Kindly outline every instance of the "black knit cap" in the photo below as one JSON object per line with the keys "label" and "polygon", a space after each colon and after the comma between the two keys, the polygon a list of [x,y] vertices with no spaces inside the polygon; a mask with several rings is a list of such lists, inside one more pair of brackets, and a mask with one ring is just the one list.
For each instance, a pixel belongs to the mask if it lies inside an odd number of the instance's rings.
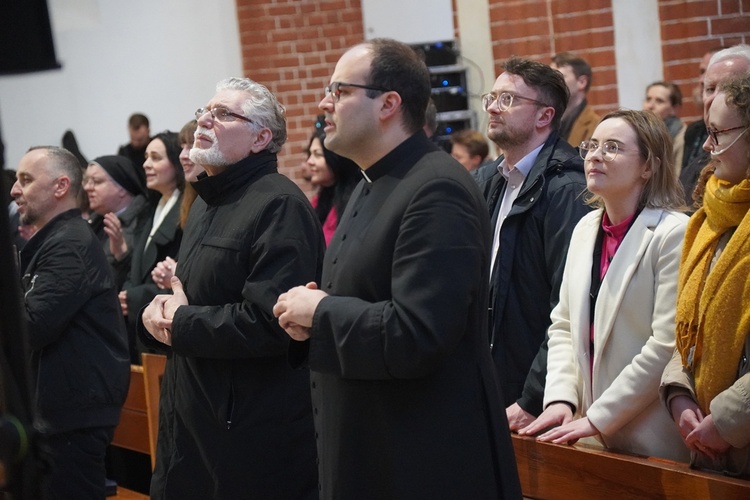
{"label": "black knit cap", "polygon": [[134,166],[130,159],[124,156],[116,155],[109,155],[96,158],[89,163],[96,164],[102,167],[114,181],[134,196],[141,194],[146,195],[147,193],[146,189],[145,174],[143,168]]}

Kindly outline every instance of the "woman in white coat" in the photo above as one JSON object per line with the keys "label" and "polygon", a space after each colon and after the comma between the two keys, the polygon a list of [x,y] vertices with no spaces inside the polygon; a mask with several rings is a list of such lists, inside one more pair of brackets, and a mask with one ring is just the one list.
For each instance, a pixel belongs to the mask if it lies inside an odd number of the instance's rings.
{"label": "woman in white coat", "polygon": [[688,460],[688,452],[659,399],[658,391],[661,375],[674,350],[675,299],[681,248],[687,217],[678,211],[683,205],[681,189],[673,168],[672,143],[664,123],[650,112],[619,110],[602,117],[590,140],[581,144],[590,203],[598,208],[583,218],[575,228],[568,253],[558,304],[551,314],[552,323],[549,329],[549,351],[543,412],[537,420],[518,433],[531,435],[556,426],[540,435],[538,440],[572,444],[582,438],[594,436],[608,449],[684,461]]}

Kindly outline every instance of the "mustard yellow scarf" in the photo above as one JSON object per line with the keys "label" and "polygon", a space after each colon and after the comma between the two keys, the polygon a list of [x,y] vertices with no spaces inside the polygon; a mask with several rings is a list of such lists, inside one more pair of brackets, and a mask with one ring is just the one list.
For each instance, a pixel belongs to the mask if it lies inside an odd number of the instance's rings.
{"label": "mustard yellow scarf", "polygon": [[[703,207],[692,216],[687,226],[679,274],[676,320],[676,344],[684,366],[692,371],[698,403],[707,415],[711,400],[735,381],[746,335],[750,332],[750,214],[750,181],[745,180],[733,186],[712,176],[707,183]],[[714,256],[719,239],[727,230],[737,227],[709,274],[709,267]]]}

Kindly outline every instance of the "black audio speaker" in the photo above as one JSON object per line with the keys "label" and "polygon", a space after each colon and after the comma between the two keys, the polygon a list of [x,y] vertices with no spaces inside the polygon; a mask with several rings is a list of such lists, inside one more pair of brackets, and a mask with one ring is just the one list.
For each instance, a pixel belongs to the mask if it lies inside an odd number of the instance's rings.
{"label": "black audio speaker", "polygon": [[454,47],[454,42],[450,41],[420,44],[410,46],[423,57],[425,64],[429,67],[451,65],[456,64],[457,60],[457,53]]}
{"label": "black audio speaker", "polygon": [[61,68],[56,59],[47,4],[46,0],[2,0],[0,20],[0,74],[15,74]]}

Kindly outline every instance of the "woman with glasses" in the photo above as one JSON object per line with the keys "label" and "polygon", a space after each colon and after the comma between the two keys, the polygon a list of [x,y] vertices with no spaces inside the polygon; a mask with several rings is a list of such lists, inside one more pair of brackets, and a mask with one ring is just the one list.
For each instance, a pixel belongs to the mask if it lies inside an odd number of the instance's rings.
{"label": "woman with glasses", "polygon": [[181,151],[178,134],[167,131],[155,135],[147,146],[145,159],[143,166],[146,176],[146,184],[148,189],[158,193],[159,199],[142,231],[136,241],[129,275],[119,295],[121,307],[126,319],[131,347],[131,361],[140,365],[139,351],[135,346],[135,327],[139,311],[155,297],[157,293],[162,293],[152,279],[151,272],[157,264],[167,257],[176,257],[181,242],[182,232],[179,225],[180,207],[185,180],[179,157]]}
{"label": "woman with glasses", "polygon": [[678,286],[676,322],[676,350],[663,375],[662,396],[691,454],[691,465],[732,475],[750,476],[750,334],[750,173],[750,75],[725,85],[716,96],[708,112],[708,138],[704,146],[710,153],[712,160],[707,168],[709,176],[703,188],[702,206],[691,218],[686,232]]}
{"label": "woman with glasses", "polygon": [[687,462],[688,452],[660,402],[658,391],[661,375],[674,350],[674,309],[680,253],[687,217],[679,212],[683,203],[682,192],[672,164],[672,142],[664,122],[650,112],[620,110],[605,115],[597,126],[591,139],[581,144],[580,151],[584,159],[589,203],[598,209],[582,218],[573,232],[563,276],[559,302],[551,314],[548,361],[543,413],[520,434],[536,434],[552,426],[556,427],[541,434],[538,440],[572,444],[581,438],[595,437],[605,448]]}
{"label": "woman with glasses", "polygon": [[324,144],[325,138],[325,122],[323,116],[316,121],[315,130],[310,140],[308,151],[307,166],[310,172],[312,184],[320,189],[311,201],[323,229],[326,245],[329,244],[338,225],[339,220],[355,187],[362,177],[359,167],[351,160],[336,154],[326,148]]}

